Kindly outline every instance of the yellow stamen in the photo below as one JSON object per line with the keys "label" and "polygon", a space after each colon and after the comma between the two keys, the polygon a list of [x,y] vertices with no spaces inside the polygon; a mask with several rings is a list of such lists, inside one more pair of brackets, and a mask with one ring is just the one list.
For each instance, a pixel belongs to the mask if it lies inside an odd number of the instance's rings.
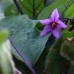
{"label": "yellow stamen", "polygon": [[56,26],[56,22],[52,22],[52,28],[54,29]]}

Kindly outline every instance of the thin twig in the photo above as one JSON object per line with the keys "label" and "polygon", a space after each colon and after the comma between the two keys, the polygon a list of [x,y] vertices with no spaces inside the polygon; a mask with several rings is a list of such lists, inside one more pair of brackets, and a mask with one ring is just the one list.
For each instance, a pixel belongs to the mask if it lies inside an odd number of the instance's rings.
{"label": "thin twig", "polygon": [[48,0],[44,0],[44,5],[46,8],[47,1]]}
{"label": "thin twig", "polygon": [[17,1],[18,0],[13,0],[17,8],[21,15],[25,14],[24,13],[20,7]]}
{"label": "thin twig", "polygon": [[68,18],[59,18],[62,19],[72,20],[74,19]]}

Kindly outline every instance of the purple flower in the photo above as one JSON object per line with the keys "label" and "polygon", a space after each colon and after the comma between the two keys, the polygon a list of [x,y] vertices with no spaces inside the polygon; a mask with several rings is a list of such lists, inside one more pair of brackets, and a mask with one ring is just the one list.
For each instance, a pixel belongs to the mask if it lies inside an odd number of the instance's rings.
{"label": "purple flower", "polygon": [[50,18],[41,20],[39,20],[41,24],[42,23],[45,27],[44,28],[40,33],[41,36],[45,35],[46,33],[51,32],[54,37],[58,38],[59,36],[59,28],[62,28],[60,27],[64,28],[68,27],[59,19],[59,14],[57,9],[55,9],[52,13]]}

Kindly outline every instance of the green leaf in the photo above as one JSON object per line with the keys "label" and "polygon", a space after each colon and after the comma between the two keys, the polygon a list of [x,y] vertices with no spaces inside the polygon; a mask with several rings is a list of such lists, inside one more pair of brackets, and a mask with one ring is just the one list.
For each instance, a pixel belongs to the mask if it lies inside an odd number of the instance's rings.
{"label": "green leaf", "polygon": [[61,53],[62,56],[71,61],[74,60],[74,42],[72,41],[65,40],[62,44],[60,53]]}
{"label": "green leaf", "polygon": [[74,8],[73,10],[74,6],[74,2],[68,9],[65,13],[65,17],[68,17],[73,18],[74,16]]}
{"label": "green leaf", "polygon": [[[6,39],[1,45],[0,43],[0,74],[15,74],[16,73],[16,69],[12,58],[11,52],[11,48],[10,41]],[[7,67],[8,67],[8,68],[7,69]]]}
{"label": "green leaf", "polygon": [[56,39],[51,40],[50,37],[46,44],[45,49],[44,48],[43,52],[35,65],[34,68],[37,74],[46,74],[44,70],[45,66],[45,63],[46,57],[49,51],[49,48],[51,48],[55,40]]}
{"label": "green leaf", "polygon": [[0,30],[0,44],[1,44],[7,39],[8,35],[8,31],[6,30]]}
{"label": "green leaf", "polygon": [[70,23],[70,22],[67,23],[67,27],[64,31],[63,36],[64,39],[72,37],[74,37],[74,30],[70,31],[69,30],[72,26]]}
{"label": "green leaf", "polygon": [[69,27],[64,31],[63,38],[67,38],[74,37],[74,32],[73,29],[70,33],[70,31],[68,31],[70,27]]}
{"label": "green leaf", "polygon": [[0,0],[0,21],[3,17],[4,19],[4,11],[8,6],[12,4],[12,1],[10,0]]}
{"label": "green leaf", "polygon": [[46,6],[47,6],[55,2],[57,0],[46,0]]}
{"label": "green leaf", "polygon": [[20,6],[24,12],[24,13],[28,14],[30,18],[36,18],[39,12],[43,9],[44,5],[43,0],[18,0],[18,1],[20,5]]}
{"label": "green leaf", "polygon": [[63,41],[63,36],[62,36],[64,32],[62,32],[61,37],[60,35],[59,39],[56,40],[52,47],[51,47],[46,59],[45,68],[47,74],[61,74],[66,72],[64,71],[66,71],[69,64],[69,61],[68,61],[63,57],[60,55],[60,51],[61,45]]}
{"label": "green leaf", "polygon": [[46,59],[46,66],[45,70],[46,68],[46,73],[49,74],[60,74],[65,73],[66,70],[67,72],[67,68],[69,63],[66,59],[62,57],[56,52],[52,50],[48,53],[48,55]]}
{"label": "green leaf", "polygon": [[3,17],[4,18],[3,10],[2,5],[0,2],[0,21]]}
{"label": "green leaf", "polygon": [[18,15],[19,15],[19,13],[15,5],[16,4],[11,4],[11,5],[6,8],[5,7],[4,14],[5,16]]}
{"label": "green leaf", "polygon": [[[39,34],[39,30],[36,28],[35,27],[35,26],[38,21],[34,20],[30,20],[28,17],[23,15],[24,16],[15,16],[7,18],[2,21],[1,21],[0,25],[6,27],[10,30],[10,38],[15,47],[22,55],[25,60],[26,57],[26,60],[31,64],[29,65],[34,65],[38,59],[42,52],[48,39],[49,35],[47,35],[43,37],[42,38]],[[15,48],[14,50],[16,51]]]}
{"label": "green leaf", "polygon": [[38,16],[38,19],[41,19],[48,18],[52,11],[56,8],[58,9],[61,16],[63,16],[65,11],[67,10],[70,5],[74,2],[73,0],[64,0],[66,1],[62,0],[63,1],[60,0],[58,1],[57,1],[53,3],[45,8],[43,10]]}
{"label": "green leaf", "polygon": [[4,9],[13,3],[11,0],[0,0],[0,4],[2,5],[2,9],[4,12]]}

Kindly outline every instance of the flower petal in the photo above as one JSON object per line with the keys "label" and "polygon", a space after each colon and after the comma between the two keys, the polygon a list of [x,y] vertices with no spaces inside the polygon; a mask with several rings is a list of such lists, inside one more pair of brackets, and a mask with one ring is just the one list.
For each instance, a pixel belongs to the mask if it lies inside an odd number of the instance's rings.
{"label": "flower petal", "polygon": [[57,9],[56,9],[52,12],[51,17],[52,21],[56,21],[55,22],[59,19],[59,14]]}
{"label": "flower petal", "polygon": [[53,30],[52,33],[54,37],[58,38],[59,36],[59,32],[57,28]]}
{"label": "flower petal", "polygon": [[57,29],[61,28],[58,23],[56,26]]}
{"label": "flower petal", "polygon": [[57,21],[57,22],[60,27],[65,28],[68,26],[66,25],[60,20]]}
{"label": "flower petal", "polygon": [[51,20],[49,19],[42,19],[44,20],[39,20],[40,23],[44,25],[47,25],[51,23]]}
{"label": "flower petal", "polygon": [[18,69],[14,69],[16,70],[16,74],[22,74]]}
{"label": "flower petal", "polygon": [[42,36],[46,34],[47,32],[51,31],[51,26],[45,26],[43,30],[40,32],[40,36]]}

